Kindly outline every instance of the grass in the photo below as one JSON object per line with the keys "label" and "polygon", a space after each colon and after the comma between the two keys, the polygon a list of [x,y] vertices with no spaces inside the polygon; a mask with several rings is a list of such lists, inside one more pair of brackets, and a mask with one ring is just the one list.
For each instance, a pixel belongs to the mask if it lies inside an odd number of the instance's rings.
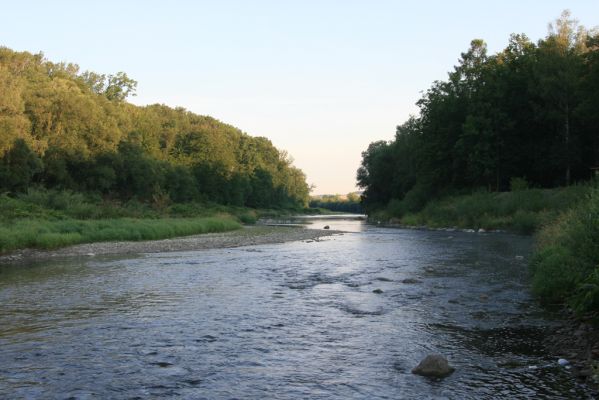
{"label": "grass", "polygon": [[220,217],[141,219],[127,218],[92,220],[63,219],[59,220],[21,219],[12,222],[0,224],[0,252],[5,252],[22,248],[31,248],[52,249],[75,244],[108,241],[128,241],[153,240],[204,233],[228,231],[241,228],[240,224],[231,217],[222,216]]}
{"label": "grass", "polygon": [[545,304],[567,304],[579,313],[599,312],[599,189],[593,189],[585,199],[577,205],[560,216],[554,223],[546,225],[538,234],[537,245],[531,265],[533,276],[533,293]]}
{"label": "grass", "polygon": [[260,210],[206,202],[175,203],[163,202],[156,204],[141,202],[134,199],[126,202],[101,197],[97,195],[57,190],[31,189],[26,193],[10,196],[0,193],[0,253],[23,248],[34,248],[51,249],[76,244],[103,241],[153,240],[194,234],[225,231],[240,228],[242,224],[254,224],[259,218],[266,217],[274,218],[300,214],[323,213],[321,209],[264,209]]}
{"label": "grass", "polygon": [[257,212],[244,208],[195,203],[185,204],[171,204],[165,208],[158,209],[150,204],[138,202],[134,200],[124,203],[99,197],[66,191],[46,190],[31,190],[15,197],[0,194],[0,253],[23,248],[34,248],[51,249],[75,244],[104,241],[121,241],[152,240],[203,233],[227,231],[240,228],[242,223],[255,223]]}
{"label": "grass", "polygon": [[499,229],[524,234],[532,234],[543,226],[553,221],[563,212],[584,199],[591,189],[591,185],[576,185],[565,188],[547,189],[526,189],[509,192],[492,192],[480,191],[468,195],[450,196],[428,202],[419,212],[404,212],[405,208],[401,201],[392,201],[385,210],[380,211],[371,215],[371,219],[382,220],[392,219],[406,225],[436,227],[450,227],[492,230]]}

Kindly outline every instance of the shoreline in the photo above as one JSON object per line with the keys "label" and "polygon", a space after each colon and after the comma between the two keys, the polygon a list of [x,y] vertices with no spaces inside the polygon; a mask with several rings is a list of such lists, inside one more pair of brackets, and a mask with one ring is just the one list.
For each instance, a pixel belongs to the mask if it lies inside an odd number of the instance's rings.
{"label": "shoreline", "polygon": [[267,244],[273,244],[296,241],[319,241],[321,237],[325,237],[344,234],[343,231],[310,229],[295,227],[269,226],[244,226],[242,229],[219,233],[210,233],[156,240],[136,241],[97,242],[74,245],[53,250],[27,249],[16,250],[0,256],[0,265],[28,263],[55,259],[59,258],[84,257],[154,253],[202,250],[237,247]]}

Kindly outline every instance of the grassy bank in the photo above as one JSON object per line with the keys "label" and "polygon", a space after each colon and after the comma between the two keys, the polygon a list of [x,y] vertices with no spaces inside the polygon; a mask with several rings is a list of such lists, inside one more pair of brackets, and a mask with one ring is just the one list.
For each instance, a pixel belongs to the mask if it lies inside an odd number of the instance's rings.
{"label": "grassy bank", "polygon": [[411,226],[499,229],[524,234],[536,233],[536,245],[531,264],[533,292],[542,303],[548,305],[566,304],[579,313],[599,312],[599,188],[596,182],[553,189],[523,189],[497,193],[483,191],[467,195],[451,196],[431,201],[417,212],[406,212],[412,205],[407,201],[392,201],[385,209],[369,214],[371,220],[389,221]]}
{"label": "grassy bank", "polygon": [[0,253],[23,248],[40,248],[47,249],[82,243],[110,241],[152,240],[203,233],[227,231],[240,228],[242,223],[254,223],[259,216],[256,210],[238,207],[229,207],[208,203],[164,204],[158,200],[151,204],[134,201],[122,203],[93,196],[65,191],[31,190],[27,193],[12,197],[0,194]]}
{"label": "grassy bank", "polygon": [[577,185],[564,188],[548,189],[524,189],[507,192],[490,192],[482,191],[466,195],[450,196],[428,202],[420,211],[410,212],[405,210],[421,208],[407,203],[411,200],[391,201],[385,209],[370,214],[370,220],[391,221],[411,226],[450,227],[492,230],[497,229],[505,230],[517,233],[530,234],[557,219],[560,214],[578,203],[587,196],[591,189],[591,185]]}
{"label": "grassy bank", "polygon": [[599,312],[599,189],[593,189],[584,200],[568,211],[564,213],[553,223],[547,225],[539,232],[535,254],[531,263],[533,275],[533,291],[544,304],[561,304],[566,303],[579,313]]}
{"label": "grassy bank", "polygon": [[32,248],[51,249],[75,244],[106,241],[125,241],[154,240],[195,234],[226,231],[240,228],[241,224],[229,217],[205,217],[203,218],[180,218],[138,219],[128,218],[93,220],[77,220],[73,219],[55,220],[21,219],[8,224],[0,224],[0,252],[4,252],[24,248]]}

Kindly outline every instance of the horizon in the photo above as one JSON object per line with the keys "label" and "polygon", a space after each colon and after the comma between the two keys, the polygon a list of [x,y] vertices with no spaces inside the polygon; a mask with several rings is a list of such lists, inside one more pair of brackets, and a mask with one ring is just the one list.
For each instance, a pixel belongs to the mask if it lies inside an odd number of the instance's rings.
{"label": "horizon", "polygon": [[[344,194],[356,191],[355,176],[362,153],[372,141],[393,139],[396,127],[418,111],[415,103],[434,81],[444,79],[474,38],[485,39],[490,55],[504,48],[511,33],[525,33],[534,43],[546,35],[548,25],[566,8],[588,29],[598,23],[589,19],[599,14],[599,5],[589,0],[568,5],[555,1],[525,3],[512,2],[476,8],[472,1],[449,4],[400,5],[384,1],[371,8],[356,2],[304,3],[300,6],[289,6],[267,1],[251,5],[233,1],[216,4],[177,2],[178,8],[156,2],[104,2],[99,10],[96,5],[62,1],[53,3],[31,2],[5,5],[6,13],[12,17],[0,27],[1,45],[17,51],[41,52],[52,62],[73,62],[84,69],[107,74],[123,71],[138,82],[137,96],[128,99],[132,104],[143,105],[159,103],[214,117],[253,136],[266,136],[279,150],[286,150],[295,160],[294,164],[306,173],[308,183],[317,185],[311,195]],[[452,22],[448,29],[442,29],[448,20]]]}

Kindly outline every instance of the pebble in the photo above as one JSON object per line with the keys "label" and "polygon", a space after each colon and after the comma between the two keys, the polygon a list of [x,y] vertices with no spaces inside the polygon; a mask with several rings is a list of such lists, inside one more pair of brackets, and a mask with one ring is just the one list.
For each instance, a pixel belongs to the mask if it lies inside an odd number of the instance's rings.
{"label": "pebble", "polygon": [[559,359],[557,360],[559,361],[557,361],[560,366],[565,366],[569,364],[569,361],[565,359],[561,358]]}

